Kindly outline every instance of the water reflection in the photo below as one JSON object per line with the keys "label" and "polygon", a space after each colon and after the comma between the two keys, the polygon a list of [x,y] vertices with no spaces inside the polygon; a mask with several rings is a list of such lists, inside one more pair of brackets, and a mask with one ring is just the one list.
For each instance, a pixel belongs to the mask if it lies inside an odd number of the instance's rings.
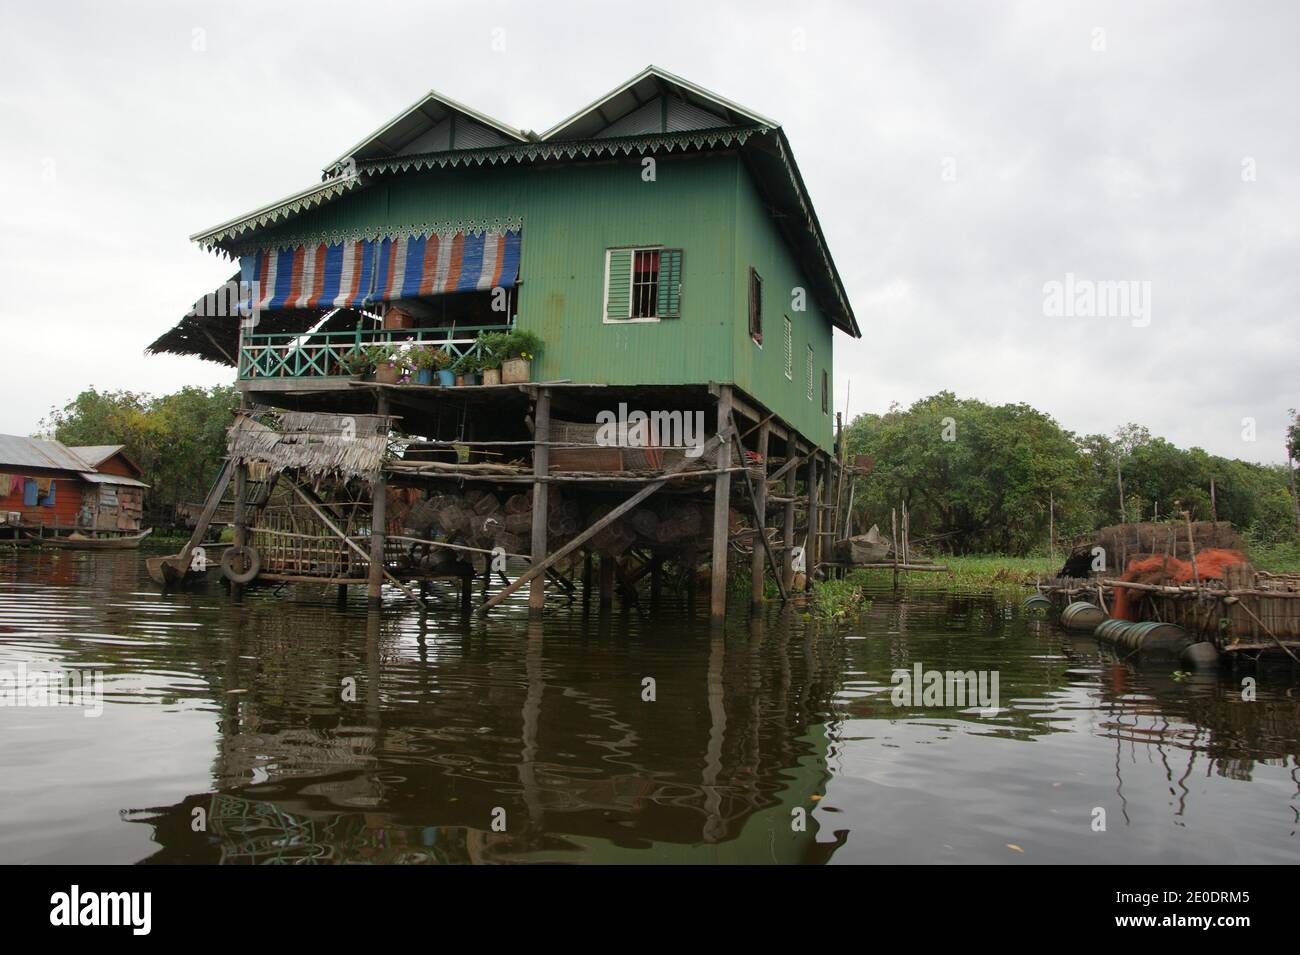
{"label": "water reflection", "polygon": [[[487,623],[462,616],[451,593],[436,611],[340,609],[326,591],[256,591],[235,604],[215,582],[194,593],[159,596],[142,577],[139,556],[24,553],[0,555],[0,666],[21,661],[105,670],[108,709],[103,720],[83,720],[50,710],[0,710],[0,745],[9,773],[0,810],[0,861],[53,860],[236,863],[438,862],[656,862],[1007,861],[1006,844],[1025,846],[1030,861],[1280,861],[1295,856],[1299,725],[1291,671],[1260,672],[1257,702],[1240,700],[1240,672],[1179,677],[1118,662],[1090,639],[1073,638],[988,596],[879,600],[852,624],[820,625],[791,607],[713,631],[670,592],[646,614],[559,608],[542,624],[510,609]],[[998,669],[1002,703],[997,712],[892,704],[890,672],[919,663],[938,670]],[[82,778],[67,775],[68,753],[95,752]],[[1091,832],[1089,813],[1099,805],[1109,813],[1108,834]],[[1242,858],[1222,858],[1226,843]]]}

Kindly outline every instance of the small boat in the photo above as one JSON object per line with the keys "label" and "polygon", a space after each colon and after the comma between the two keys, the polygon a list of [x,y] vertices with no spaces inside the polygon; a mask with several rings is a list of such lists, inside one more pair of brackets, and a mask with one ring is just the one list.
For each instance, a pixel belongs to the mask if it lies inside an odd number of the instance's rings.
{"label": "small boat", "polygon": [[94,537],[75,532],[62,536],[43,537],[29,532],[25,532],[29,539],[42,545],[62,549],[85,550],[128,550],[137,549],[141,541],[151,534],[151,528],[137,534],[106,537]]}
{"label": "small boat", "polygon": [[892,544],[889,539],[880,532],[878,526],[873,525],[867,533],[835,541],[834,552],[837,560],[852,564],[866,564],[879,562],[885,560],[890,552]]}
{"label": "small boat", "polygon": [[219,568],[221,555],[225,549],[234,545],[226,543],[209,543],[200,544],[204,551],[203,569],[198,569],[191,558],[190,566],[183,576],[174,568],[181,555],[175,554],[147,558],[145,562],[147,574],[153,582],[162,586],[168,586],[179,583],[183,580],[193,580],[204,576],[208,568],[213,567]]}

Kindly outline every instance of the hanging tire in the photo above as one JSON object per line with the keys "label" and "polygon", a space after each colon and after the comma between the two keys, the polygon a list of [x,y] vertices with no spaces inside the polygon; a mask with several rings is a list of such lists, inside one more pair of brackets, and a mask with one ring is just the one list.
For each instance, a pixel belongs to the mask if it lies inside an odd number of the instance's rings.
{"label": "hanging tire", "polygon": [[221,560],[222,574],[231,582],[237,584],[246,584],[255,579],[260,570],[260,556],[253,546],[235,547],[226,548]]}

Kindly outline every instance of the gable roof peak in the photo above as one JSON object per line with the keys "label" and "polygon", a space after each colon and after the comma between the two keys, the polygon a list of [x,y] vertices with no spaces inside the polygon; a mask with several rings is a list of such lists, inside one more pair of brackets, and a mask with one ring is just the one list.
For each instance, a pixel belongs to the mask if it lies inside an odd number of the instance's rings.
{"label": "gable roof peak", "polygon": [[526,133],[431,89],[391,120],[368,135],[326,167],[327,173],[344,165],[347,161],[398,155],[409,152],[431,152],[455,148],[476,147],[529,142],[529,137]]}
{"label": "gable roof peak", "polygon": [[[651,63],[639,73],[542,134],[540,139],[586,139],[623,133],[617,125],[635,113],[647,111],[651,103],[669,101],[685,107],[669,120],[666,102],[659,132],[727,126],[755,125],[779,129],[779,123],[657,66]],[[605,132],[611,128],[618,129],[616,133]]]}

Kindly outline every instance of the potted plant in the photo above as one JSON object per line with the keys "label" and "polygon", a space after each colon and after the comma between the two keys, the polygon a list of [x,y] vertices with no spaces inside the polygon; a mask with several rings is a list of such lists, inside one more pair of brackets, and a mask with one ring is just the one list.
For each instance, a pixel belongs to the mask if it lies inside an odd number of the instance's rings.
{"label": "potted plant", "polygon": [[525,383],[531,379],[531,362],[541,350],[542,342],[535,333],[524,330],[513,330],[506,337],[504,344],[501,381],[505,383]]}
{"label": "potted plant", "polygon": [[415,370],[416,383],[422,385],[435,385],[435,377],[440,378],[445,372],[450,381],[441,381],[442,384],[454,383],[454,376],[446,372],[451,359],[449,354],[443,348],[429,345],[414,345],[410,352],[410,362]]}
{"label": "potted plant", "polygon": [[366,351],[371,355],[375,371],[375,381],[379,383],[392,384],[398,384],[409,367],[405,356],[400,349],[391,345],[376,345],[367,347]]}
{"label": "potted plant", "polygon": [[502,332],[491,332],[479,336],[479,348],[484,385],[496,385],[501,383],[501,368],[504,358],[509,337],[508,333]]}
{"label": "potted plant", "polygon": [[454,356],[442,346],[437,349],[436,367],[438,380],[438,384],[444,387],[453,387],[456,383],[456,374],[452,367]]}
{"label": "potted plant", "polygon": [[375,366],[366,348],[358,347],[350,350],[340,358],[340,366],[346,374],[365,379],[372,376]]}
{"label": "potted plant", "polygon": [[467,352],[455,362],[456,385],[478,385],[478,375],[481,365],[479,357],[474,352]]}

